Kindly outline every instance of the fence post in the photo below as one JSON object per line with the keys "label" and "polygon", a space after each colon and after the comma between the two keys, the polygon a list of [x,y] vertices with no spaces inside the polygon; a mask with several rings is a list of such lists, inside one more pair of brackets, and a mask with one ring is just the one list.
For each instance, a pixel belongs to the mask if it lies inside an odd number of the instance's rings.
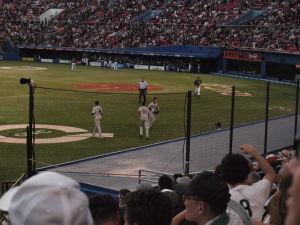
{"label": "fence post", "polygon": [[27,177],[31,177],[32,176],[34,172],[33,159],[33,141],[32,143],[33,137],[33,119],[34,111],[33,113],[34,107],[34,87],[32,83],[28,84],[29,88],[29,124],[26,129],[27,131]]}
{"label": "fence post", "polygon": [[266,103],[265,120],[265,129],[264,146],[264,154],[268,153],[267,152],[268,136],[268,130],[269,114],[269,102],[270,88],[270,84],[271,83],[267,82],[267,86],[266,99]]}
{"label": "fence post", "polygon": [[295,113],[295,119],[294,134],[294,146],[296,147],[297,132],[298,122],[298,118],[299,102],[299,79],[297,79],[297,83],[296,96]]}
{"label": "fence post", "polygon": [[191,127],[191,111],[192,93],[193,92],[189,91],[187,93],[188,96],[187,101],[187,107],[186,124],[186,142],[185,155],[185,159],[184,172],[185,174],[189,173],[190,154],[190,145]]}
{"label": "fence post", "polygon": [[234,120],[235,104],[235,86],[232,86],[232,91],[231,108],[231,117],[230,128],[230,132],[229,149],[229,153],[232,154],[233,140],[233,134]]}

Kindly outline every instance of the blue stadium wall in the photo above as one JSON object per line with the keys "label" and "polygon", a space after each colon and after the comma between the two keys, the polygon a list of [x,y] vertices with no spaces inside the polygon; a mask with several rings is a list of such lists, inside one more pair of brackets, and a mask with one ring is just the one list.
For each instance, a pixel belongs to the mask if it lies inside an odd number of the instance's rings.
{"label": "blue stadium wall", "polygon": [[16,54],[4,54],[2,58],[5,60],[18,60],[43,61],[57,63],[69,63],[72,58],[80,59],[84,56],[90,57],[95,56],[110,58],[116,57],[120,59],[124,58],[129,59],[139,59],[147,66],[146,69],[150,69],[150,67],[158,58],[163,65],[163,69],[166,70],[166,64],[177,63],[191,64],[193,67],[193,72],[199,72],[203,73],[212,72],[227,73],[258,77],[264,78],[269,77],[281,80],[287,80],[291,81],[295,80],[295,75],[300,73],[296,68],[296,64],[300,64],[300,55],[285,52],[281,53],[276,52],[258,51],[238,49],[230,49],[224,48],[184,45],[180,46],[164,46],[140,48],[118,49],[107,50],[99,49],[86,49],[58,47],[30,46],[20,46]]}

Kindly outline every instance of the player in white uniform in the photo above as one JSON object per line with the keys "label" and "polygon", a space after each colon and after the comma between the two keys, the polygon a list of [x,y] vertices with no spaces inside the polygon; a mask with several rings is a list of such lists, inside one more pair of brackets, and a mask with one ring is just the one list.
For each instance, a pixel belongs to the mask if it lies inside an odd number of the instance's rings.
{"label": "player in white uniform", "polygon": [[261,168],[265,175],[263,179],[251,185],[248,185],[247,180],[248,176],[250,172],[250,168],[248,160],[240,154],[229,154],[224,157],[221,163],[221,173],[224,180],[229,184],[230,188],[231,199],[237,202],[242,205],[242,206],[249,215],[253,219],[257,221],[261,221],[264,213],[264,205],[269,197],[274,178],[275,176],[275,172],[271,166],[257,151],[252,145],[248,144],[241,145],[241,152],[245,154],[249,154],[256,159],[260,168]]}
{"label": "player in white uniform", "polygon": [[76,61],[77,60],[73,59],[71,65],[71,71],[76,71]]}
{"label": "player in white uniform", "polygon": [[95,101],[95,105],[92,110],[92,112],[91,112],[94,117],[95,121],[95,126],[93,130],[92,135],[95,137],[96,132],[98,131],[100,139],[101,138],[103,138],[101,130],[100,121],[102,117],[103,113],[103,109],[102,108],[99,104],[100,104],[99,101]]}
{"label": "player in white uniform", "polygon": [[149,118],[150,112],[147,106],[145,106],[145,102],[144,102],[141,104],[143,105],[138,108],[138,113],[140,117],[140,136],[142,139],[144,132],[144,128],[145,130],[145,134],[147,139],[149,139]]}
{"label": "player in white uniform", "polygon": [[195,91],[195,97],[196,97],[200,98],[200,94],[202,82],[200,78],[201,77],[197,77],[197,80],[194,81]]}
{"label": "player in white uniform", "polygon": [[116,70],[118,69],[118,62],[116,60],[113,64],[113,69]]}
{"label": "player in white uniform", "polygon": [[156,116],[155,115],[159,113],[158,97],[157,99],[157,97],[154,97],[152,102],[148,105],[148,107],[150,111],[149,118],[149,124],[150,128],[151,128],[156,119]]}

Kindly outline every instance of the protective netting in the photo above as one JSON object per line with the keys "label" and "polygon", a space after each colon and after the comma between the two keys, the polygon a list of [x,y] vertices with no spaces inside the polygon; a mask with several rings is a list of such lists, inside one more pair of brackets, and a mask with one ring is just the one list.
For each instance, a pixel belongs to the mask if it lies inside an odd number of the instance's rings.
{"label": "protective netting", "polygon": [[[138,100],[138,94],[118,93],[104,93],[51,89],[38,87],[35,91],[35,121],[36,125],[35,148],[35,156],[36,168],[40,168],[76,160],[84,159],[127,149],[126,153],[109,155],[109,157],[99,157],[57,168],[55,170],[67,173],[137,176],[139,169],[148,169],[172,173],[179,173],[184,171],[184,164],[186,144],[185,138],[187,126],[187,93],[153,94],[147,95],[147,106],[151,101],[153,97],[157,97],[160,109],[152,128],[149,140],[140,137],[139,133]],[[207,92],[201,93],[200,98],[192,94],[191,118],[190,172],[214,168],[229,151],[231,111],[232,98],[231,94],[232,88],[227,88],[221,101],[218,93]],[[240,144],[251,143],[262,153],[264,152],[265,140],[266,97],[267,93],[259,95],[249,92],[240,92],[238,87],[236,87],[232,152],[239,152]],[[295,112],[296,87],[282,89],[279,85],[271,84],[269,95],[269,115],[267,147],[267,153],[293,144],[295,120],[294,116],[286,116]],[[91,133],[95,123],[91,111],[95,100],[99,100],[104,112],[101,122],[101,127],[104,138],[92,137]],[[286,102],[283,104],[275,97],[283,93],[286,97]],[[266,90],[266,86],[262,85],[262,88]]]}
{"label": "protective netting", "polygon": [[[146,139],[145,132],[142,139],[139,132],[140,122],[137,109],[141,106],[138,102],[138,94],[88,92],[80,91],[72,91],[42,88],[36,88],[35,93],[35,124],[36,129],[35,142],[35,156],[36,168],[38,168],[104,154],[122,150],[129,149],[178,138],[185,135],[184,129],[186,93],[163,94],[147,95],[147,105],[152,101],[153,97],[157,97],[160,110],[152,127],[149,131],[149,140]],[[154,165],[159,164],[159,169],[168,168],[168,160],[160,161],[163,157],[164,152],[154,152],[145,154],[142,160],[134,154],[125,160],[120,157],[117,165],[109,162],[99,165],[90,163],[84,167],[80,168],[80,172],[106,173],[122,175],[131,173],[126,170],[128,164],[134,166],[136,162],[146,164],[150,167],[157,167]],[[103,139],[99,138],[98,134],[92,137],[92,131],[95,125],[94,118],[91,114],[92,108],[97,99],[103,109],[103,115],[100,122]],[[182,150],[183,146],[175,146],[167,151],[178,150],[178,156],[171,161],[182,161]]]}

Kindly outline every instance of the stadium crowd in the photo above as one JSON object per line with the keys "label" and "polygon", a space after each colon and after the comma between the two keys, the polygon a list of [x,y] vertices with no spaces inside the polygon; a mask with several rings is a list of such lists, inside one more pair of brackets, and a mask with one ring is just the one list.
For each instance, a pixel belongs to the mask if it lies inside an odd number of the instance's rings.
{"label": "stadium crowd", "polygon": [[[8,213],[9,225],[38,225],[42,224],[61,225],[172,225],[235,225],[250,224],[295,225],[299,224],[300,207],[299,203],[300,195],[300,160],[293,156],[294,152],[283,149],[278,155],[268,155],[265,160],[251,144],[243,144],[239,153],[225,155],[220,164],[212,171],[205,171],[196,175],[186,174],[176,174],[172,176],[162,175],[158,181],[158,186],[153,187],[148,183],[143,183],[137,186],[136,190],[121,189],[117,199],[107,194],[95,195],[89,199],[81,192],[79,183],[67,177],[54,172],[43,172],[28,179],[23,184],[8,191],[0,200],[0,210]],[[248,154],[250,158],[243,156]]]}
{"label": "stadium crowd", "polygon": [[[41,0],[32,1],[28,0],[20,2],[15,0],[9,1],[0,0],[0,21],[4,24],[0,28],[0,38],[10,38],[19,45],[72,47],[87,48],[97,48],[106,49],[187,44],[206,46],[217,46],[235,48],[244,48],[272,50],[283,50],[292,52],[299,51],[300,19],[300,3],[296,0],[281,1],[275,0],[262,1],[258,0],[253,1],[243,0],[230,1],[218,0],[205,0],[201,1],[193,0],[160,1],[156,0],[136,0],[132,1],[126,0],[90,0],[86,1],[76,0],[59,1]],[[252,9],[264,10],[264,14],[252,21],[235,27],[224,26],[229,22]],[[53,19],[39,21],[38,17],[48,9],[60,8],[65,10]],[[149,10],[163,10],[163,13],[156,15],[145,23],[136,21],[136,18]]]}

